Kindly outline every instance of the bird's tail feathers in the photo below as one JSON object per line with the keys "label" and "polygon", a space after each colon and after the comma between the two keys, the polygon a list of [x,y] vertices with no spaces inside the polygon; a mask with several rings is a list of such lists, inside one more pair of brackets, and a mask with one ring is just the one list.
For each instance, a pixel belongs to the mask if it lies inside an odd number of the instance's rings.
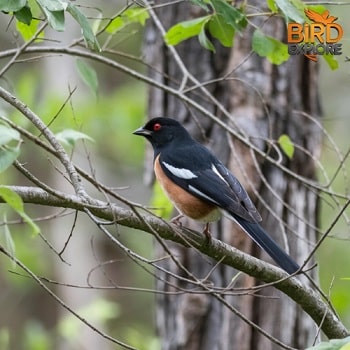
{"label": "bird's tail feathers", "polygon": [[298,264],[284,251],[277,244],[271,237],[258,223],[249,222],[246,220],[229,214],[228,218],[233,219],[264,251],[283,269],[290,274],[295,273],[300,268]]}

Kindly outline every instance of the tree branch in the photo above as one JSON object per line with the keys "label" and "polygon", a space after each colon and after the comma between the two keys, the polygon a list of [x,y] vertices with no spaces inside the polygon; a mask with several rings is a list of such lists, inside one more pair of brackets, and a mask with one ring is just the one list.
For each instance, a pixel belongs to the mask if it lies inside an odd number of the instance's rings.
{"label": "tree branch", "polygon": [[91,199],[88,205],[79,196],[66,194],[64,199],[56,197],[39,188],[19,186],[8,186],[19,195],[25,203],[56,207],[75,209],[81,211],[88,209],[93,214],[101,219],[146,232],[177,243],[189,248],[193,248],[213,259],[241,271],[266,283],[273,283],[274,287],[287,295],[299,305],[320,327],[328,338],[342,338],[350,334],[326,302],[312,289],[304,285],[297,277],[289,276],[279,268],[251,256],[214,238],[209,243],[201,233],[168,223],[156,216],[137,214],[133,211],[95,199]]}
{"label": "tree branch", "polygon": [[[82,49],[63,46],[62,47],[52,46],[30,46],[25,48],[21,54],[22,55],[37,53],[47,53],[60,55],[61,54],[86,58],[100,63],[123,72],[133,78],[144,82],[148,85],[153,86],[166,92],[178,98],[207,117],[213,120],[218,125],[257,154],[274,166],[306,186],[317,191],[342,199],[348,199],[348,196],[330,189],[328,185],[323,185],[313,180],[300,175],[290,169],[281,162],[275,159],[270,155],[265,153],[254,144],[249,138],[242,134],[240,130],[237,130],[231,127],[207,109],[199,104],[186,94],[186,90],[176,89],[155,80],[117,61],[93,52]],[[18,49],[10,49],[0,52],[0,58],[8,57],[16,54]],[[214,101],[215,103],[225,115],[229,115],[228,111],[223,109],[223,107],[218,101]],[[206,86],[206,82],[202,82],[200,87]],[[12,105],[11,100],[6,100]]]}
{"label": "tree branch", "polygon": [[81,197],[87,200],[87,196],[86,192],[81,183],[80,178],[75,168],[68,155],[61,144],[58,141],[55,136],[52,132],[39,117],[24,103],[18,99],[13,95],[9,92],[0,86],[0,97],[2,98],[25,116],[45,137],[51,145],[56,151],[57,156],[65,168],[76,193]]}

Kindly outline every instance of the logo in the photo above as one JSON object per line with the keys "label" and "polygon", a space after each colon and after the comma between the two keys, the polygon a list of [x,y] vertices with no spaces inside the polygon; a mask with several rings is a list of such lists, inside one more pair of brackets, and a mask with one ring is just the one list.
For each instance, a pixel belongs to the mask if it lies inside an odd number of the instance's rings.
{"label": "logo", "polygon": [[317,56],[327,54],[334,55],[342,55],[342,44],[339,42],[343,36],[343,29],[341,25],[336,22],[338,18],[330,15],[328,10],[326,10],[321,14],[310,9],[304,9],[306,16],[310,19],[310,23],[298,24],[300,23],[288,23],[287,35],[288,49],[288,53],[291,55],[297,55],[302,54],[313,61],[317,61]]}

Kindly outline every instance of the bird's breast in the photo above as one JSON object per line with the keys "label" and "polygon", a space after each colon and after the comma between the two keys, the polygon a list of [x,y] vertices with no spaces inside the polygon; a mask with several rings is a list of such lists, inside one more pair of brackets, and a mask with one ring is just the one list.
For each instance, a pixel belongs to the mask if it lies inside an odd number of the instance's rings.
{"label": "bird's breast", "polygon": [[158,154],[155,160],[154,165],[154,169],[155,175],[163,190],[179,212],[195,220],[203,222],[210,222],[218,220],[222,214],[219,210],[215,205],[207,203],[188,192],[168,178],[161,167]]}

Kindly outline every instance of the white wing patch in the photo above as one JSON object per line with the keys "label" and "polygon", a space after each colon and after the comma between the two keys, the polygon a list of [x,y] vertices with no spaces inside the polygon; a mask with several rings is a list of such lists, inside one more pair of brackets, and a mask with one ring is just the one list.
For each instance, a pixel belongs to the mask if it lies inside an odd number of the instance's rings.
{"label": "white wing patch", "polygon": [[177,168],[163,161],[163,165],[175,176],[179,178],[186,179],[191,179],[199,177],[196,175],[191,171],[187,169],[181,168]]}
{"label": "white wing patch", "polygon": [[230,186],[228,183],[219,172],[217,168],[216,168],[214,164],[212,164],[212,169],[215,174],[224,182],[229,186]]}
{"label": "white wing patch", "polygon": [[195,193],[200,196],[204,198],[205,198],[213,203],[217,204],[218,206],[219,204],[219,203],[211,198],[211,197],[208,196],[201,191],[194,187],[190,185],[187,187],[193,192],[191,193]]}

